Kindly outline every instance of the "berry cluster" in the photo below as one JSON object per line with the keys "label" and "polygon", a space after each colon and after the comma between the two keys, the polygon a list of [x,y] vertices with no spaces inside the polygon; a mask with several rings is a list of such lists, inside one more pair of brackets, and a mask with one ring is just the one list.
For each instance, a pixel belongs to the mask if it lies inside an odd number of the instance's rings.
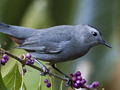
{"label": "berry cluster", "polygon": [[100,84],[96,81],[94,82],[90,85],[87,85],[87,87],[94,89],[98,87],[99,85]]}
{"label": "berry cluster", "polygon": [[27,62],[26,60],[26,65],[33,64],[34,64],[34,60],[31,59],[31,55],[32,54],[28,53],[26,54],[26,58],[28,58]]}
{"label": "berry cluster", "polygon": [[[31,59],[31,54],[29,53],[28,52],[24,58],[24,55],[21,55],[20,58],[21,59],[27,58],[29,60],[26,61],[26,65],[33,64],[34,64],[34,60]],[[23,74],[21,71],[21,76],[25,74],[27,71],[24,67],[23,72]]]}
{"label": "berry cluster", "polygon": [[78,88],[77,89],[81,88],[85,88],[85,86],[86,80],[82,78],[80,70],[79,72],[78,70],[75,74],[71,73],[70,75],[72,78],[73,83],[74,81],[74,88]]}
{"label": "berry cluster", "polygon": [[44,82],[45,84],[46,82],[46,85],[49,89],[51,87],[51,83],[48,82],[48,79],[45,79]]}
{"label": "berry cluster", "polygon": [[5,53],[2,57],[1,62],[2,65],[6,65],[5,64],[9,59],[9,58]]}
{"label": "berry cluster", "polygon": [[[75,74],[71,73],[70,75],[72,78],[73,83],[74,81],[73,85],[74,83],[73,87],[77,89],[81,88],[85,88],[86,86],[85,87],[86,80],[82,78],[80,70],[79,72],[78,70]],[[29,53],[27,53],[25,58],[29,59],[26,61],[26,65],[33,64],[34,64],[34,60],[31,59],[31,54]],[[9,59],[9,58],[5,53],[2,57],[1,62],[2,65],[6,65],[5,64]],[[94,89],[98,87],[99,85],[100,84],[96,81],[94,82],[90,85],[87,85],[87,87]],[[44,83],[46,83],[46,87],[50,88],[51,86],[51,82],[50,84],[47,78],[46,80],[45,78]],[[22,74],[21,72],[21,76],[27,72],[27,71],[24,67],[23,72]],[[24,59],[24,56],[23,55],[19,58]],[[48,70],[49,72],[49,69]]]}

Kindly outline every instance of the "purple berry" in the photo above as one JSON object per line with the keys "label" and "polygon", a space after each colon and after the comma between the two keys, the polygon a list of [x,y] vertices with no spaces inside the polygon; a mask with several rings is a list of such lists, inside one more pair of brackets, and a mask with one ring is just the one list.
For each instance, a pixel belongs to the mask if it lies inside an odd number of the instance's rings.
{"label": "purple berry", "polygon": [[80,82],[82,81],[78,80],[75,82],[79,85],[82,83]]}
{"label": "purple berry", "polygon": [[34,60],[31,60],[31,63],[34,64]]}
{"label": "purple berry", "polygon": [[85,88],[85,87],[84,83],[82,86],[81,84],[81,88]]}
{"label": "purple berry", "polygon": [[50,85],[52,84],[48,83],[46,85],[48,88],[52,86]]}
{"label": "purple berry", "polygon": [[76,74],[77,76],[81,76],[81,72],[79,71],[77,71]]}
{"label": "purple berry", "polygon": [[80,86],[76,83],[74,83],[74,87],[76,88],[80,88]]}
{"label": "purple berry", "polygon": [[7,60],[3,58],[2,57],[1,63],[4,64],[8,61]]}
{"label": "purple berry", "polygon": [[77,80],[82,80],[82,77],[81,76],[77,76]]}
{"label": "purple berry", "polygon": [[82,86],[84,83],[84,81],[81,81]]}
{"label": "purple berry", "polygon": [[48,72],[51,70],[47,69]]}
{"label": "purple berry", "polygon": [[87,80],[83,79],[84,83],[86,83],[86,81]]}
{"label": "purple berry", "polygon": [[29,53],[28,53],[25,55],[27,56],[25,57],[30,59],[31,58],[31,54]]}
{"label": "purple berry", "polygon": [[72,77],[72,81],[75,82],[76,82],[77,78],[76,77]]}
{"label": "purple berry", "polygon": [[1,65],[5,65],[6,64],[1,62]]}
{"label": "purple berry", "polygon": [[26,61],[26,65],[29,65],[29,63],[30,62]]}
{"label": "purple berry", "polygon": [[21,76],[23,76],[22,71],[21,74],[20,72]]}
{"label": "purple berry", "polygon": [[90,88],[91,85],[88,85],[86,86]]}
{"label": "purple berry", "polygon": [[29,62],[33,61],[31,60],[33,59],[28,59]]}
{"label": "purple berry", "polygon": [[82,79],[81,82],[82,85],[86,83],[86,80],[84,79]]}
{"label": "purple berry", "polygon": [[23,71],[25,74],[27,70],[25,69],[23,69]]}
{"label": "purple berry", "polygon": [[74,76],[72,77],[77,77],[76,73],[72,75]]}
{"label": "purple berry", "polygon": [[4,59],[8,60],[9,58],[5,53],[3,56]]}
{"label": "purple berry", "polygon": [[24,59],[24,56],[22,55],[21,54],[20,59]]}
{"label": "purple berry", "polygon": [[1,65],[5,65],[6,64],[1,61]]}
{"label": "purple berry", "polygon": [[29,63],[34,64],[34,60],[30,59],[28,61]]}
{"label": "purple berry", "polygon": [[95,87],[98,87],[99,83],[96,81],[91,84]]}
{"label": "purple berry", "polygon": [[70,76],[73,77],[73,73],[71,73]]}
{"label": "purple berry", "polygon": [[92,85],[90,85],[90,88],[94,89],[95,87]]}
{"label": "purple berry", "polygon": [[48,79],[46,79],[45,78],[44,83],[48,83]]}

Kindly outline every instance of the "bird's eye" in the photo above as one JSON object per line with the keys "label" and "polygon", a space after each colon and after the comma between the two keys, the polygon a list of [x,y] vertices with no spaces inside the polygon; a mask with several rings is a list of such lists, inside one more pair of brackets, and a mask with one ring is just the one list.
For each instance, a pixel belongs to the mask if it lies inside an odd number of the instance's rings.
{"label": "bird's eye", "polygon": [[97,33],[95,32],[93,32],[93,36],[97,36]]}

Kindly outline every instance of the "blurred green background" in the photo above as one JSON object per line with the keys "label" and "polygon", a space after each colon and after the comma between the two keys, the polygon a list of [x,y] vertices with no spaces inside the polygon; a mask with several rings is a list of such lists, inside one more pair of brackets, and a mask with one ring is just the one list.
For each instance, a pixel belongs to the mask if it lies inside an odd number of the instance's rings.
{"label": "blurred green background", "polygon": [[[72,25],[81,24],[89,24],[94,26],[98,28],[102,33],[102,34],[106,41],[107,41],[111,44],[112,48],[113,49],[110,49],[102,45],[97,46],[91,49],[88,54],[77,60],[68,62],[62,63],[57,64],[57,67],[61,70],[68,75],[71,73],[75,73],[78,70],[82,72],[82,76],[86,79],[87,79],[87,83],[90,84],[94,81],[98,81],[102,87],[106,90],[120,90],[120,37],[120,0],[0,0],[0,22],[2,22],[8,24],[34,28],[38,29],[39,28],[47,28],[52,26],[68,24]],[[28,67],[27,68],[28,72],[25,74],[24,79],[25,84],[27,88],[27,90],[37,90],[39,85],[40,76],[38,71],[35,70]],[[7,50],[11,51],[13,54],[18,56],[24,53],[24,54],[27,53],[23,50],[12,50],[12,48],[16,45],[7,35],[0,33],[0,43],[1,43],[6,40],[7,44],[8,45],[2,47]],[[41,86],[41,90],[59,90],[61,81],[57,79],[53,78],[52,79],[52,89],[47,89],[44,83],[43,82],[46,77],[41,77],[42,82]],[[15,62],[16,61],[11,58],[6,65],[1,67],[1,72],[3,77],[4,77],[14,64]],[[63,90],[64,90],[68,87],[63,86]],[[55,73],[58,73],[53,70],[51,70]]]}

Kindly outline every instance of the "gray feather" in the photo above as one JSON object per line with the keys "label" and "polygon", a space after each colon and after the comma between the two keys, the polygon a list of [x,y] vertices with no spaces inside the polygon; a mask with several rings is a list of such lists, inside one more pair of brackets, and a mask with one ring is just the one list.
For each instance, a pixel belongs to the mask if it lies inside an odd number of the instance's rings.
{"label": "gray feather", "polygon": [[35,33],[36,33],[37,30],[29,28],[18,26],[9,25],[2,23],[0,23],[0,32],[4,33],[17,38],[22,38],[20,39],[24,38],[22,39],[30,37],[31,36]]}
{"label": "gray feather", "polygon": [[[48,37],[47,33],[42,33],[42,30],[41,33],[38,35],[36,35],[36,34],[31,37],[27,38],[22,44],[15,48],[18,48],[28,50],[33,50],[37,52],[38,53],[58,53],[62,51],[64,49],[65,45],[69,44],[69,43],[71,39],[71,37],[69,37],[69,35],[62,34],[60,33],[53,36],[52,31],[50,35],[50,32]],[[62,37],[62,39],[58,39],[61,37]]]}

